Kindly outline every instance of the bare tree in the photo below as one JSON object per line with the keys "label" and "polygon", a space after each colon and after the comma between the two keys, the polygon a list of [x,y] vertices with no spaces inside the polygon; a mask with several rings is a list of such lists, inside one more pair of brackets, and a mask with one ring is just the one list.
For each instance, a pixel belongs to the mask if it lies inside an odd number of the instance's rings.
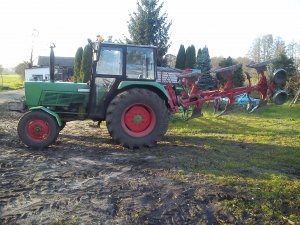
{"label": "bare tree", "polygon": [[261,62],[261,37],[257,37],[253,42],[248,54],[250,59],[256,62]]}
{"label": "bare tree", "polygon": [[39,31],[37,29],[33,29],[32,34],[32,43],[30,51],[30,58],[28,64],[28,68],[32,68],[34,59],[33,58],[34,54],[34,50],[36,42],[36,40],[39,34]]}
{"label": "bare tree", "polygon": [[285,41],[280,37],[276,37],[274,41],[273,50],[273,54],[275,55],[273,55],[275,58],[282,54],[285,54],[286,52],[285,47],[286,49],[285,45]]}
{"label": "bare tree", "polygon": [[257,37],[253,42],[251,47],[248,53],[248,57],[255,62],[260,62],[269,60],[277,57],[282,54],[286,54],[286,48],[284,40],[280,37],[273,38],[272,34],[268,34],[266,35]]}
{"label": "bare tree", "polygon": [[272,55],[273,38],[272,34],[269,34],[262,36],[261,41],[261,61],[266,61],[272,59],[273,56]]}
{"label": "bare tree", "polygon": [[293,58],[294,62],[294,64],[297,70],[299,71],[300,63],[300,41],[299,43],[293,42],[292,42],[288,44],[286,49],[287,55],[289,58]]}

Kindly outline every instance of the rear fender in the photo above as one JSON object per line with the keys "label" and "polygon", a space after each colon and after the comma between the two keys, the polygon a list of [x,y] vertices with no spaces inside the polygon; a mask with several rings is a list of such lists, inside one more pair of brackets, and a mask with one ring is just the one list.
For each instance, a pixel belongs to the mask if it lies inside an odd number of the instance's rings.
{"label": "rear fender", "polygon": [[32,107],[28,110],[32,111],[37,110],[41,110],[47,113],[53,117],[54,117],[54,118],[57,122],[60,127],[62,126],[62,123],[60,118],[57,113],[54,112],[45,107],[41,106],[36,106],[38,107]]}
{"label": "rear fender", "polygon": [[122,90],[124,90],[132,88],[144,88],[149,89],[154,91],[164,99],[165,99],[168,105],[169,105],[169,102],[170,98],[169,93],[168,93],[163,85],[157,82],[143,81],[122,81],[119,85],[117,89],[121,91]]}

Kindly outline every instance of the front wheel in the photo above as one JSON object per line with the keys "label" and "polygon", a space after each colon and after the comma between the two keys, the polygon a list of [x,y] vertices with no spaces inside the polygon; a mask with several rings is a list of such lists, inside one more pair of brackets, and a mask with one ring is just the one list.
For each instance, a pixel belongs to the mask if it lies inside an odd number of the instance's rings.
{"label": "front wheel", "polygon": [[166,106],[164,100],[155,93],[149,90],[136,88],[135,88],[125,91],[117,95],[111,102],[107,110],[106,117],[106,122],[108,130],[113,139],[120,144],[126,147],[133,148],[139,148],[144,146],[149,147],[153,146],[161,139],[168,129],[168,111]]}
{"label": "front wheel", "polygon": [[59,131],[59,127],[56,121],[52,116],[45,112],[38,110],[34,111],[31,111],[25,114],[20,120],[18,124],[18,134],[22,142],[29,147],[34,148],[43,148],[48,146],[54,142],[57,139]]}

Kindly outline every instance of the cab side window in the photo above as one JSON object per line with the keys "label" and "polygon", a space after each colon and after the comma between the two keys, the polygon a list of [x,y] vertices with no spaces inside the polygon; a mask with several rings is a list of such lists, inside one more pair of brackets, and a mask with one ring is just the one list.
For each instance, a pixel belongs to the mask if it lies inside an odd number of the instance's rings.
{"label": "cab side window", "polygon": [[127,57],[126,70],[126,74],[127,78],[132,79],[154,79],[154,72],[155,74],[154,67],[154,58],[153,49],[149,48],[147,48],[127,47]]}
{"label": "cab side window", "polygon": [[116,75],[121,76],[122,74],[123,60],[123,53],[121,48],[113,47],[115,48],[107,47],[102,47],[100,50],[99,62],[98,60],[96,68],[96,74],[111,75]]}

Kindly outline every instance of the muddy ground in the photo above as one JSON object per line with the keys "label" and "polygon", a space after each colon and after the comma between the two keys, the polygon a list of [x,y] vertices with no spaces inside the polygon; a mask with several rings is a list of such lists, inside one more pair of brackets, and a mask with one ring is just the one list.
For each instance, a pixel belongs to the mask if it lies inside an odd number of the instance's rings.
{"label": "muddy ground", "polygon": [[[22,114],[8,111],[4,100],[0,105],[0,224],[222,224],[227,223],[234,224],[240,222],[222,207],[222,201],[229,197],[228,187],[217,186],[209,182],[204,175],[181,177],[180,172],[180,160],[189,149],[188,145],[176,145],[172,144],[173,137],[169,134],[155,148],[134,150],[125,149],[113,143],[106,129],[105,125],[100,128],[93,121],[75,122],[70,122],[62,131],[56,143],[47,149],[41,150],[31,150],[19,141],[16,130],[18,121]],[[201,151],[201,143],[193,143],[199,146],[198,150]]]}

